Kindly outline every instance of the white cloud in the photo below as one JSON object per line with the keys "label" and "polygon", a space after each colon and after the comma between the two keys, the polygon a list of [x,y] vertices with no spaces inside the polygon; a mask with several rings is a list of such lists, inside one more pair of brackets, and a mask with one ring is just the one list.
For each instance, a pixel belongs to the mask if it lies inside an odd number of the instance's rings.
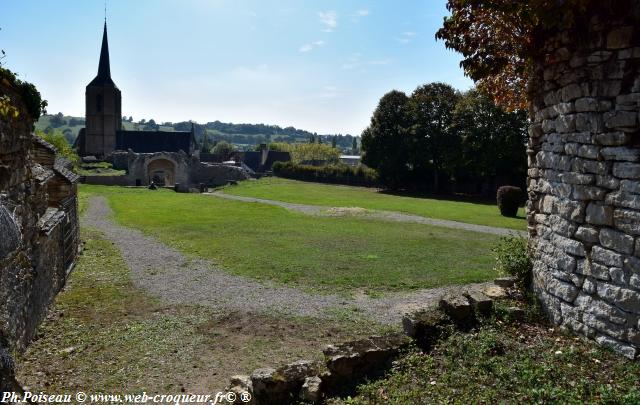
{"label": "white cloud", "polygon": [[370,13],[371,12],[367,9],[359,9],[355,11],[351,18],[351,21],[355,23],[358,23],[360,19],[369,15]]}
{"label": "white cloud", "polygon": [[387,65],[391,63],[391,59],[380,59],[362,60],[362,55],[359,53],[354,53],[347,61],[347,62],[343,64],[341,68],[344,70],[350,70],[359,68],[367,66],[383,65]]}
{"label": "white cloud", "polygon": [[311,52],[314,48],[324,46],[326,42],[322,40],[318,40],[311,43],[304,44],[299,48],[299,52],[304,53]]}
{"label": "white cloud", "polygon": [[416,32],[408,31],[404,32],[403,32],[400,37],[396,38],[397,41],[401,43],[406,44],[412,41],[412,40],[417,34]]}
{"label": "white cloud", "polygon": [[322,11],[317,13],[320,21],[325,27],[323,30],[325,32],[333,32],[338,25],[337,18],[337,13],[331,10],[330,11],[322,12]]}

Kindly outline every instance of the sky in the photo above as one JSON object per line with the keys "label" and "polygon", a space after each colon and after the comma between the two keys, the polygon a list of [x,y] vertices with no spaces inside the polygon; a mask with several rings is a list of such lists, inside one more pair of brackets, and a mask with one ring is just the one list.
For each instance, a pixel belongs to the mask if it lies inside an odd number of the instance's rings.
{"label": "sky", "polygon": [[[419,85],[438,81],[447,83],[462,91],[473,85],[459,67],[460,55],[447,49],[434,35],[448,11],[443,0],[107,0],[107,18],[112,77],[122,94],[122,114],[139,119],[176,122],[192,120],[202,123],[218,120],[223,122],[272,124],[295,127],[323,134],[360,134],[367,126],[380,97],[394,89],[410,93]],[[0,0],[0,48],[7,52],[2,64],[18,74],[21,79],[34,83],[49,103],[48,112],[84,117],[84,87],[96,76],[105,14],[103,0]]]}

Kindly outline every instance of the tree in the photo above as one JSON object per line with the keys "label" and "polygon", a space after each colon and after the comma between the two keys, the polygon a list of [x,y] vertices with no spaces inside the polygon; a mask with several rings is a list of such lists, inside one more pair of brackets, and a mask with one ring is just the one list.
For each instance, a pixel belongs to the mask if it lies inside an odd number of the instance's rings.
{"label": "tree", "polygon": [[223,141],[218,142],[213,149],[213,153],[221,157],[221,159],[225,161],[231,158],[233,154],[235,151],[235,149],[233,145],[223,140]]}
{"label": "tree", "polygon": [[206,131],[203,135],[203,139],[201,147],[201,153],[210,153],[211,149],[211,147],[208,136],[207,132]]}
{"label": "tree", "polygon": [[337,148],[337,136],[334,136],[332,139],[332,148]]}
{"label": "tree", "polygon": [[496,179],[499,184],[522,184],[526,176],[527,167],[526,156],[527,129],[528,123],[526,112],[521,110],[513,112],[508,112],[496,106],[490,96],[476,89],[472,89],[463,95],[456,105],[453,118],[453,129],[460,138],[459,158],[456,170],[457,177],[467,181],[481,183],[489,179]]}
{"label": "tree", "polygon": [[58,128],[65,125],[67,123],[64,119],[64,115],[60,112],[50,117],[50,125],[54,128]]}
{"label": "tree", "polygon": [[352,141],[352,152],[354,155],[358,153],[358,145],[357,138],[354,137]]}
{"label": "tree", "polygon": [[436,34],[436,38],[444,40],[447,47],[454,49],[463,55],[461,65],[465,71],[477,84],[480,90],[488,92],[498,104],[506,107],[510,110],[527,108],[527,94],[533,84],[533,62],[545,56],[540,45],[548,31],[556,27],[570,28],[575,27],[579,28],[580,22],[588,19],[581,18],[587,11],[599,14],[601,22],[609,16],[622,15],[632,9],[633,0],[530,0],[524,1],[502,0],[448,0],[447,7],[451,14]]}
{"label": "tree", "polygon": [[329,164],[339,163],[340,151],[337,149],[333,148],[328,145],[315,143],[312,144],[304,143],[291,144],[289,151],[291,154],[292,161],[295,163],[312,162],[321,162]]}
{"label": "tree", "polygon": [[422,178],[430,173],[432,178],[432,191],[436,192],[440,190],[440,178],[444,175],[451,175],[455,166],[455,161],[457,157],[457,137],[452,130],[453,114],[456,104],[460,97],[459,93],[448,84],[440,83],[431,83],[419,87],[413,92],[408,102],[409,115],[411,116],[411,141],[410,152],[408,161],[411,166],[415,176]]}
{"label": "tree", "polygon": [[363,163],[377,171],[381,182],[387,187],[394,189],[400,188],[406,182],[408,170],[409,139],[407,135],[409,126],[408,99],[405,93],[393,90],[382,97],[371,119],[369,127],[364,130],[361,137],[362,157]]}

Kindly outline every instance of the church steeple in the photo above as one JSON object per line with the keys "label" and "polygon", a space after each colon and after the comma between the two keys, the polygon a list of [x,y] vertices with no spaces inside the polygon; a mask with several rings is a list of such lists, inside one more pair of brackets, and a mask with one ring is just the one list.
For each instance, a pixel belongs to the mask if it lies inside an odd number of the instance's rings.
{"label": "church steeple", "polygon": [[103,35],[102,44],[99,62],[98,73],[96,77],[89,85],[111,85],[115,86],[115,83],[112,81],[110,73],[110,64],[108,44],[107,27],[106,21],[105,20]]}

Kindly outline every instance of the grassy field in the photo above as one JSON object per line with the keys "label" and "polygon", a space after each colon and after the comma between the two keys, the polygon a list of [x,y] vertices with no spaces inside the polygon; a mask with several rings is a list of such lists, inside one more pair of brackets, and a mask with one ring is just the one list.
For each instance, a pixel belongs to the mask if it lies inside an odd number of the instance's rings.
{"label": "grassy field", "polygon": [[183,391],[191,393],[213,393],[223,390],[232,374],[248,374],[255,368],[273,366],[303,358],[320,359],[322,346],[334,341],[357,338],[382,331],[375,325],[345,318],[337,319],[278,318],[273,316],[235,313],[217,313],[208,308],[165,304],[132,286],[127,267],[116,247],[95,230],[83,229],[84,251],[64,290],[58,297],[47,318],[39,328],[38,335],[26,352],[17,359],[17,377],[26,389],[35,392],[60,393],[82,391],[93,393],[148,393],[177,394]]}
{"label": "grassy field", "polygon": [[321,184],[272,177],[254,181],[241,182],[238,186],[225,187],[224,192],[230,194],[304,204],[343,207],[361,207],[366,209],[396,211],[432,218],[450,220],[475,224],[521,230],[526,229],[526,222],[524,218],[524,209],[520,209],[518,218],[509,218],[501,216],[496,206],[489,204],[390,195],[366,188]]}
{"label": "grassy field", "polygon": [[140,229],[188,254],[204,257],[216,262],[229,272],[258,279],[271,280],[329,292],[347,292],[357,288],[378,292],[419,288],[484,281],[495,277],[490,249],[498,237],[471,232],[413,224],[394,223],[354,217],[318,217],[290,212],[282,208],[261,204],[230,201],[198,194],[177,194],[172,191],[93,186],[82,185],[81,190],[82,206],[88,193],[104,195],[115,212],[115,218],[121,224]]}

